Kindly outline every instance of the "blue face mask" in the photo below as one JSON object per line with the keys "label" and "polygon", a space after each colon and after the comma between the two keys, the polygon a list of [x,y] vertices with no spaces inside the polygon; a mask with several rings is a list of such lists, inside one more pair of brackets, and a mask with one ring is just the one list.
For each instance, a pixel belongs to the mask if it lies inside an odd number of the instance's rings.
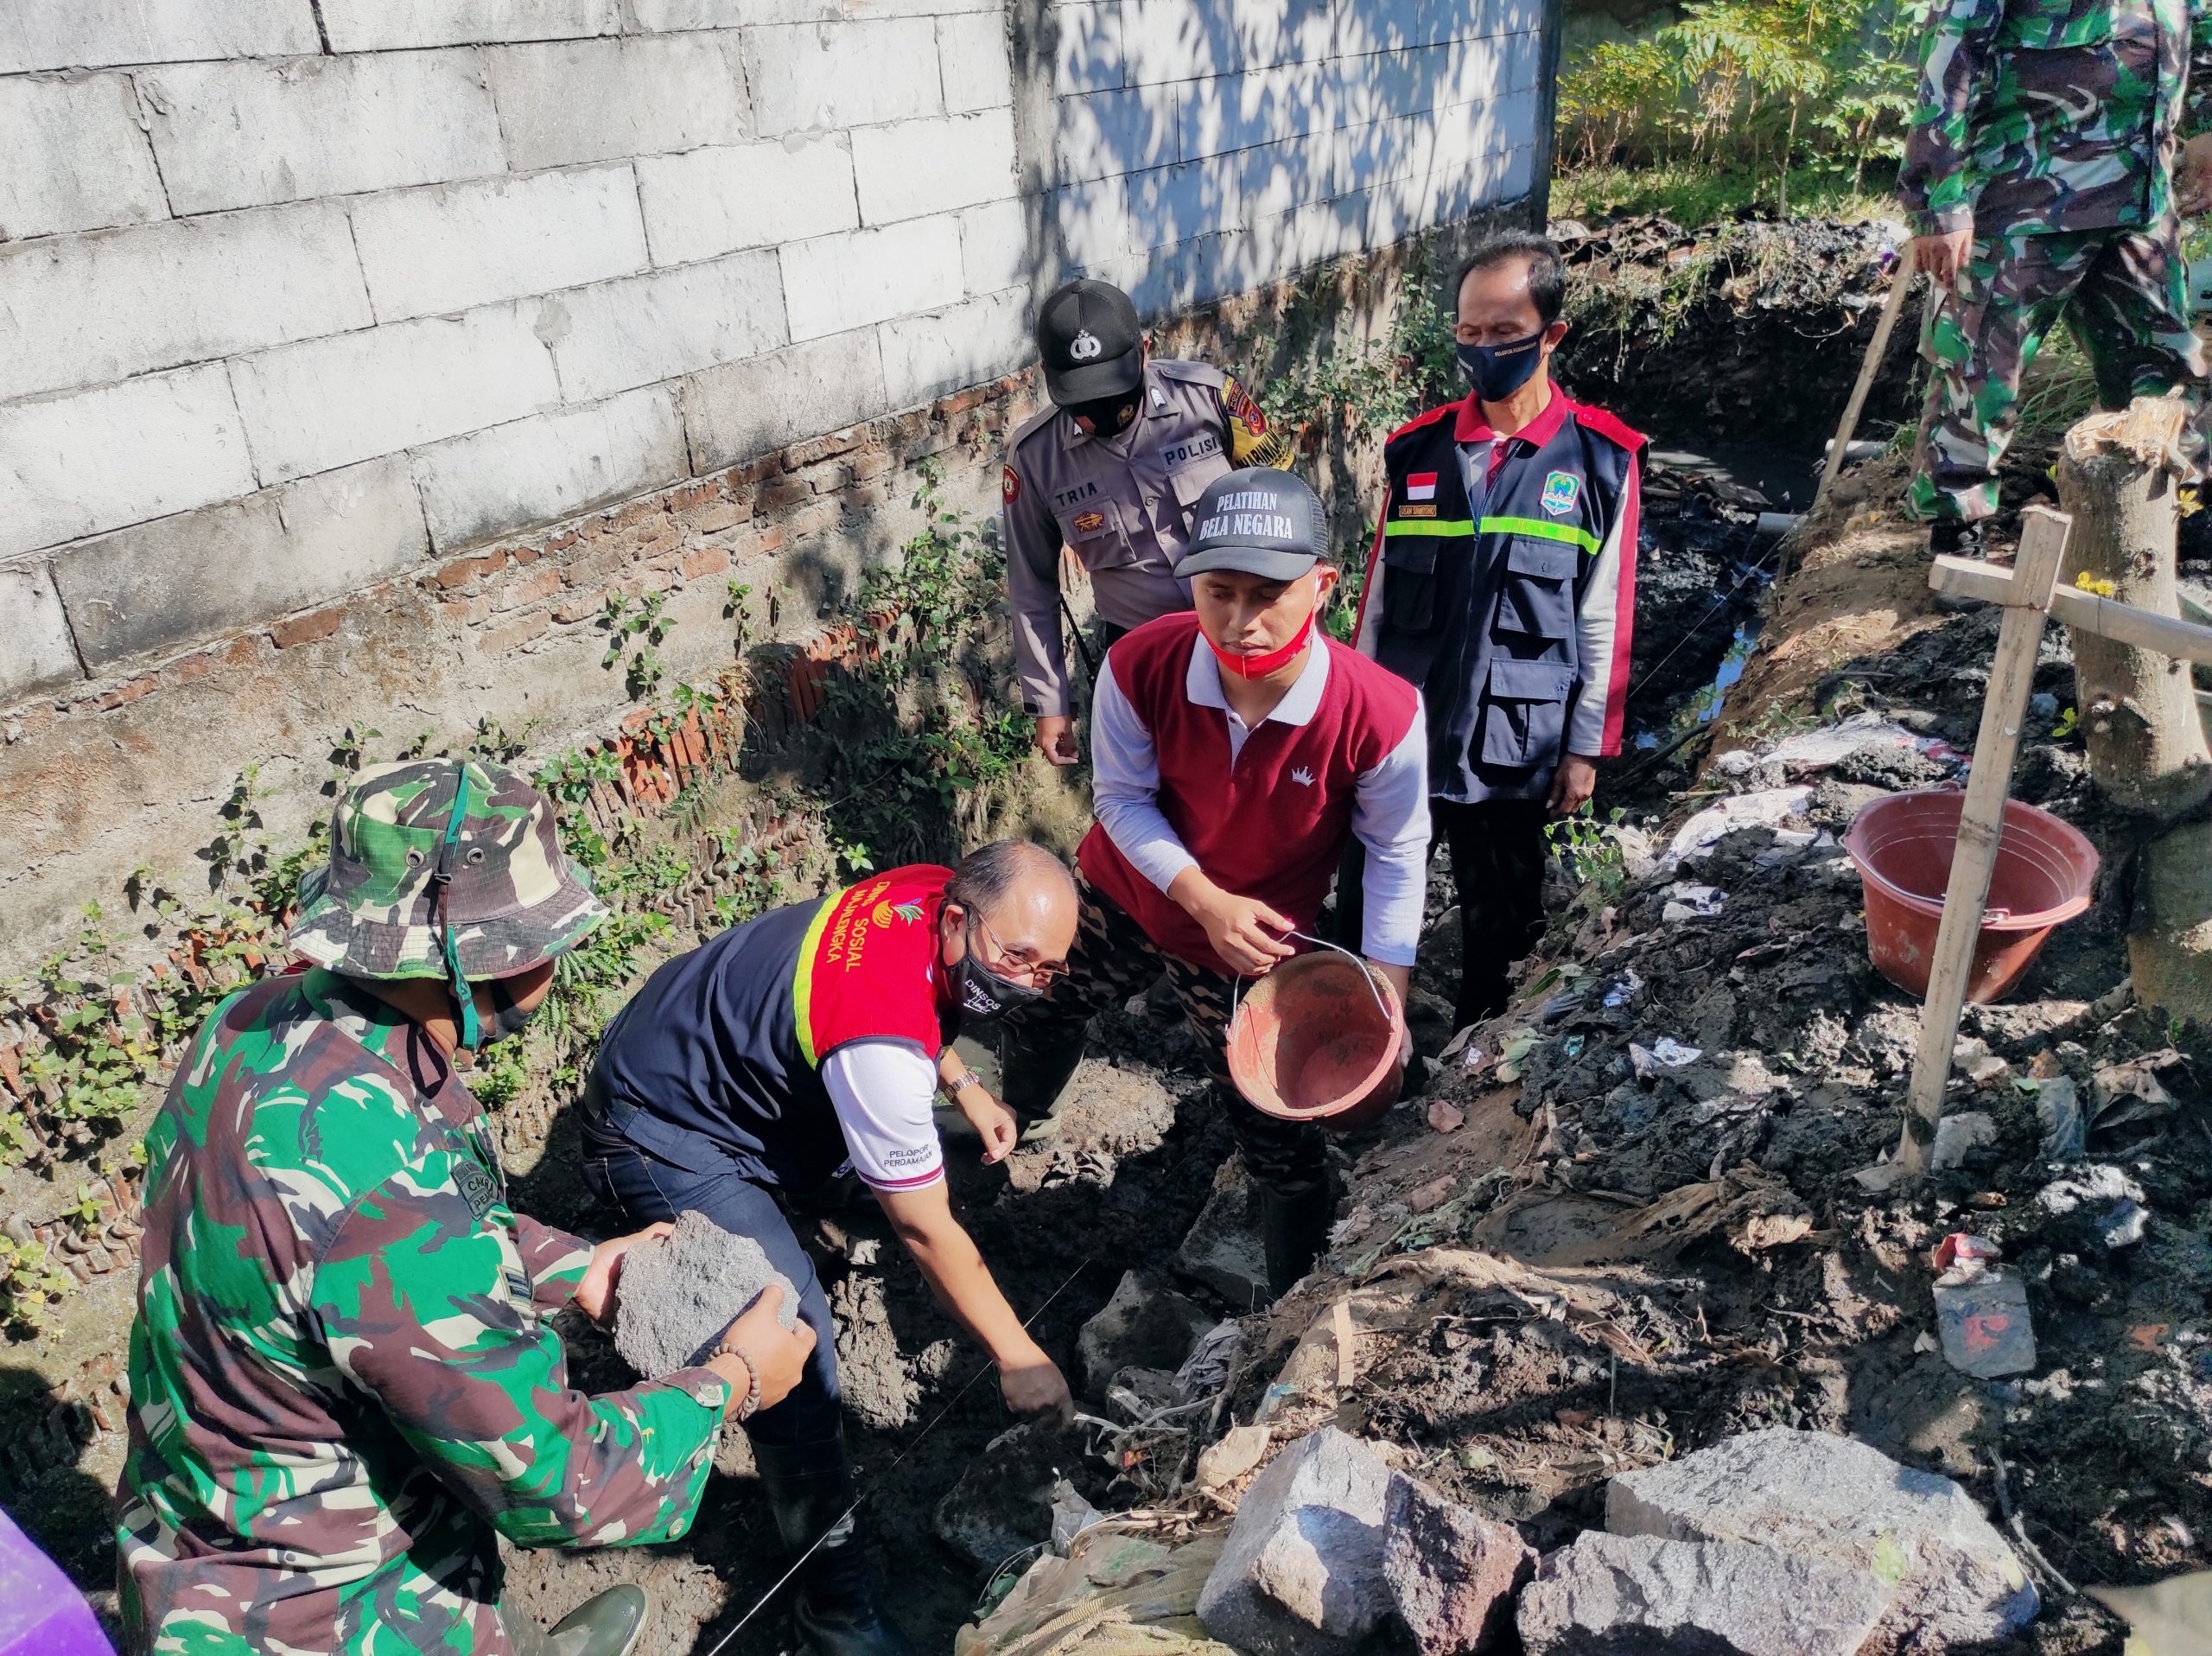
{"label": "blue face mask", "polygon": [[1475,346],[1459,343],[1456,353],[1480,401],[1501,403],[1529,382],[1542,361],[1542,330],[1526,338],[1498,346]]}

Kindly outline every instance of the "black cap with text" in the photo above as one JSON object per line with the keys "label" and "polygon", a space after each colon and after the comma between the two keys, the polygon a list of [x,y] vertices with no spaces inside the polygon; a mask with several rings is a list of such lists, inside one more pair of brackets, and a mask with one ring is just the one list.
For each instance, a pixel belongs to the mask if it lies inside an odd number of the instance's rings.
{"label": "black cap with text", "polygon": [[1328,539],[1323,507],[1313,490],[1300,478],[1283,470],[1258,467],[1230,471],[1205,487],[1193,510],[1188,553],[1174,566],[1173,574],[1183,580],[1210,570],[1236,570],[1272,581],[1291,581],[1308,572],[1327,553]]}
{"label": "black cap with text", "polygon": [[1062,407],[1115,397],[1135,390],[1142,379],[1142,328],[1128,296],[1109,283],[1084,277],[1066,283],[1046,298],[1040,308],[1035,331],[1047,391],[1054,404]]}

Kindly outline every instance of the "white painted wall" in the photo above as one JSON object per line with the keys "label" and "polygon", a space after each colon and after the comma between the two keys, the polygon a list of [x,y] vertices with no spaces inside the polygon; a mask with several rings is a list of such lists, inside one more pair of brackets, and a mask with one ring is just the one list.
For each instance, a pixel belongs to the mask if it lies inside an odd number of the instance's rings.
{"label": "white painted wall", "polygon": [[0,19],[0,707],[58,691],[262,618],[323,601],[474,541],[548,521],[990,378],[1023,364],[1033,290],[1077,271],[1118,281],[1160,315],[1526,195],[1537,148],[1540,0],[11,0]]}

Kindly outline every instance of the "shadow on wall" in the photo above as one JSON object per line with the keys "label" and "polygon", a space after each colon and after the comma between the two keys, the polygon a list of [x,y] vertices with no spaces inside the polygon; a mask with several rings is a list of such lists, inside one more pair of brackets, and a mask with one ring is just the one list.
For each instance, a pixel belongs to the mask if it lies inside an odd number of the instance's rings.
{"label": "shadow on wall", "polygon": [[1529,197],[1548,173],[1551,110],[1541,0],[1281,0],[1270,6],[1200,3],[1200,0],[1017,0],[1013,35],[1017,84],[1052,90],[1022,113],[1033,176],[1026,179],[1039,292],[1071,275],[1091,275],[1125,287],[1148,316],[1206,302],[1332,258],[1385,247],[1421,230]]}

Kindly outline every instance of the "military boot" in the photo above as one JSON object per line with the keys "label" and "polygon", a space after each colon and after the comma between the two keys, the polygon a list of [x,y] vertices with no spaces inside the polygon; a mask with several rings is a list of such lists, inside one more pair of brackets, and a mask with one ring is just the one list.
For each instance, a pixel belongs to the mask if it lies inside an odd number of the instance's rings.
{"label": "military boot", "polygon": [[1319,1182],[1295,1192],[1285,1193],[1261,1186],[1262,1243],[1271,1294],[1278,1300],[1309,1272],[1325,1247],[1336,1207],[1335,1194],[1325,1177]]}
{"label": "military boot", "polygon": [[916,1656],[915,1648],[902,1633],[882,1615],[856,1514],[853,1513],[854,1489],[841,1436],[821,1443],[797,1445],[753,1444],[755,1463],[785,1548],[795,1556],[812,1551],[798,1570],[794,1621],[799,1639],[818,1656]]}
{"label": "military boot", "polygon": [[540,1628],[533,1618],[518,1612],[501,1612],[518,1656],[630,1656],[639,1646],[650,1617],[652,1600],[644,1589],[626,1583],[600,1592],[569,1615],[550,1630]]}
{"label": "military boot", "polygon": [[1953,556],[1983,560],[1988,553],[1984,524],[1980,520],[1937,519],[1930,526],[1929,544],[1931,556]]}
{"label": "military boot", "polygon": [[1084,1055],[1086,1041],[1085,1027],[1030,1029],[1021,1022],[1009,1022],[1001,1031],[1000,1044],[1001,1099],[1020,1121],[1025,1141],[1044,1137],[1057,1130],[1057,1113],[1063,1093]]}

